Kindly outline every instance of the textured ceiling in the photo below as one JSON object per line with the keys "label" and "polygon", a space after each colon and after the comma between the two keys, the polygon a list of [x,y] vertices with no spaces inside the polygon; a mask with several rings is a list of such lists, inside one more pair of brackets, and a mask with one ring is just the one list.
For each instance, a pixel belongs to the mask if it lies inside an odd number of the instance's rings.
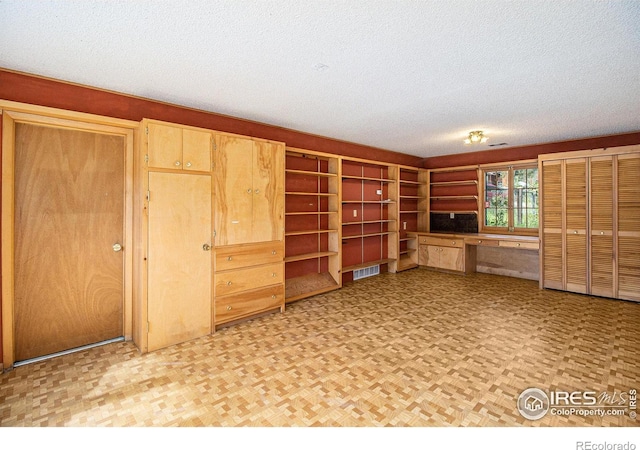
{"label": "textured ceiling", "polygon": [[[344,0],[270,1],[247,0],[205,1],[80,1],[0,0],[0,66],[6,68],[80,83],[424,157],[491,148],[487,145],[505,142],[515,146],[628,132],[640,130],[640,0],[474,1]],[[491,139],[485,144],[467,146],[461,143],[467,131],[484,129]]]}

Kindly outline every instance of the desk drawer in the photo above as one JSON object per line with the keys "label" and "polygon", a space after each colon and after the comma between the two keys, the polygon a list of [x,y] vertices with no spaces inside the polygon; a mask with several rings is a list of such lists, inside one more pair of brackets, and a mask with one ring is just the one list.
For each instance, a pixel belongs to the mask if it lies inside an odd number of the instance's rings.
{"label": "desk drawer", "polygon": [[497,247],[499,246],[499,242],[498,240],[479,238],[465,238],[464,242],[468,245],[482,246]]}
{"label": "desk drawer", "polygon": [[455,238],[441,238],[422,236],[424,237],[420,237],[419,244],[424,245],[429,245],[445,247],[454,247],[461,248],[465,245],[463,239]]}
{"label": "desk drawer", "polygon": [[539,242],[530,242],[504,241],[500,241],[500,247],[514,248],[527,249],[533,249],[538,250],[539,248]]}
{"label": "desk drawer", "polygon": [[275,263],[266,265],[228,271],[215,274],[215,295],[218,296],[226,295],[267,286],[281,284],[284,282],[284,263]]}

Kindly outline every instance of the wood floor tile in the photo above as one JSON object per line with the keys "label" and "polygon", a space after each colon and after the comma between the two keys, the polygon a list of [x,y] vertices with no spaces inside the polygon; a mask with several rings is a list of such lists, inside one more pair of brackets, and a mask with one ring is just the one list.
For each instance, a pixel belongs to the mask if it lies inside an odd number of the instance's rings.
{"label": "wood floor tile", "polygon": [[0,426],[311,426],[638,426],[640,422],[628,417],[547,416],[535,422],[523,418],[516,409],[517,396],[526,388],[581,390],[618,392],[640,387],[640,304],[539,289],[537,282],[484,274],[456,275],[416,269],[398,274],[385,274],[346,285],[343,289],[291,304],[285,313],[266,316],[218,331],[212,335],[141,356],[132,343],[117,343],[17,368],[0,376]]}

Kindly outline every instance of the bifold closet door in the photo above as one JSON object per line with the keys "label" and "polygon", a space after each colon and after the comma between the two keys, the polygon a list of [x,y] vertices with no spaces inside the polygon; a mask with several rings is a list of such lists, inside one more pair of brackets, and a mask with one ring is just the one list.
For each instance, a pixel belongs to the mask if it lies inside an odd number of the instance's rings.
{"label": "bifold closet door", "polygon": [[603,156],[590,159],[590,259],[590,294],[608,297],[615,297],[614,282],[616,267],[614,256],[614,216],[613,212],[614,206],[614,179],[613,166],[614,160],[612,156]]}
{"label": "bifold closet door", "polygon": [[15,131],[15,277],[14,320],[15,360],[20,361],[118,337],[123,336],[123,252],[118,246],[123,244],[124,189],[124,157],[125,143],[123,137],[90,132],[17,123]]}
{"label": "bifold closet door", "polygon": [[565,260],[566,290],[581,293],[587,293],[587,213],[588,209],[587,194],[587,162],[585,158],[566,159],[565,172]]}
{"label": "bifold closet door", "polygon": [[148,289],[148,350],[151,351],[211,333],[212,304],[211,283],[212,270],[211,184],[211,176],[203,175],[149,172],[149,178]]}
{"label": "bifold closet door", "polygon": [[617,190],[618,199],[617,212],[618,232],[617,265],[617,281],[618,297],[630,300],[640,301],[640,182],[639,178],[640,172],[640,154],[618,155]]}

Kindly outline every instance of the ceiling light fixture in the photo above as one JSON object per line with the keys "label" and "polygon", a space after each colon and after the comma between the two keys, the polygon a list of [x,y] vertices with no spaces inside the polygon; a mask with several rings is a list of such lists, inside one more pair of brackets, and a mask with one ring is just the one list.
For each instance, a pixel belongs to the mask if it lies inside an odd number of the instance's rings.
{"label": "ceiling light fixture", "polygon": [[487,141],[488,139],[485,135],[484,137],[484,132],[480,130],[476,130],[478,131],[473,131],[469,132],[468,138],[464,140],[465,145],[466,144],[479,143],[483,143]]}

